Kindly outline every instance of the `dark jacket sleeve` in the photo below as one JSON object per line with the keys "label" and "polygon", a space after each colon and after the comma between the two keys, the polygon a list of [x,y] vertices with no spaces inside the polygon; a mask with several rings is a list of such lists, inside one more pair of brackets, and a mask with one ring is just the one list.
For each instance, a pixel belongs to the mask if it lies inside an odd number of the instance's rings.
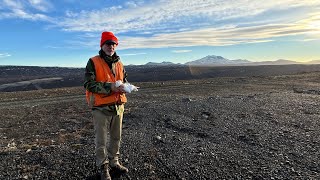
{"label": "dark jacket sleeve", "polygon": [[129,82],[127,80],[128,75],[124,67],[123,68],[124,77],[123,82],[125,83]]}
{"label": "dark jacket sleeve", "polygon": [[85,69],[85,80],[84,85],[85,89],[91,92],[95,93],[110,94],[111,92],[111,83],[103,82],[97,82],[95,79],[96,76],[95,71],[94,65],[92,60],[90,58]]}

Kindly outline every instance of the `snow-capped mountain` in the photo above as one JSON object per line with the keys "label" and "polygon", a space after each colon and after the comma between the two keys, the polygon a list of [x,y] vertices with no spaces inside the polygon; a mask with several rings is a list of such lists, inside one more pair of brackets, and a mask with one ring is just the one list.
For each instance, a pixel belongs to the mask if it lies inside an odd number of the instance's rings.
{"label": "snow-capped mountain", "polygon": [[203,58],[196,60],[185,63],[187,65],[223,65],[240,64],[251,63],[250,61],[241,59],[234,60],[230,60],[225,58],[221,56],[210,55]]}

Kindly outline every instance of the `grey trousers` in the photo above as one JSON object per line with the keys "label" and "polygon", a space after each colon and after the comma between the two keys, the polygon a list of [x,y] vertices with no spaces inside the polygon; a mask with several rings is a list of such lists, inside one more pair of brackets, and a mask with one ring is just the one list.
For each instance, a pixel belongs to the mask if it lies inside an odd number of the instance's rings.
{"label": "grey trousers", "polygon": [[[122,128],[123,110],[117,113],[115,112],[102,111],[97,109],[92,111],[94,124],[95,142],[96,165],[99,167],[103,164],[108,163],[112,166],[119,163],[119,151],[121,138]],[[121,105],[120,109],[124,109],[124,105]]]}

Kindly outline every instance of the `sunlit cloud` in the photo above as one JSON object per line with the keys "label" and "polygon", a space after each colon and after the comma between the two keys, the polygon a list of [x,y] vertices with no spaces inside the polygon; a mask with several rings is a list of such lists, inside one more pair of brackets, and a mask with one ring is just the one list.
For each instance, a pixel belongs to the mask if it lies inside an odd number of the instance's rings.
{"label": "sunlit cloud", "polygon": [[319,38],[305,38],[307,39],[299,40],[303,42],[315,41],[319,41]]}
{"label": "sunlit cloud", "polygon": [[8,53],[0,53],[0,58],[4,58],[12,56]]}
{"label": "sunlit cloud", "polygon": [[[221,28],[209,28],[189,31],[173,33],[161,34],[156,34],[149,37],[135,37],[121,36],[120,38],[119,49],[142,48],[153,48],[176,47],[205,46],[224,46],[241,44],[256,43],[263,43],[272,41],[276,38],[289,36],[306,35],[320,31],[306,25],[311,21],[305,20],[300,21],[291,23],[292,24],[274,24],[260,25],[245,27],[236,27],[232,26]],[[94,38],[89,41],[83,42],[80,40],[72,42],[79,45],[83,45],[89,47],[90,45],[94,45],[93,48],[98,46],[99,37]],[[176,53],[188,52],[184,50],[181,51],[177,50]],[[81,40],[86,40],[88,38],[84,38]]]}
{"label": "sunlit cloud", "polygon": [[132,48],[146,48],[177,47],[200,46],[221,46],[241,44],[248,43],[260,43],[273,41],[275,38],[289,36],[293,36],[309,34],[314,32],[318,32],[318,30],[314,28],[308,27],[305,22],[310,22],[308,21],[299,21],[299,22],[288,24],[271,24],[255,26],[245,27],[233,27],[221,29],[212,28],[202,29],[184,32],[165,34],[157,34],[151,37],[146,38],[142,37],[122,37],[123,40],[121,48],[125,49]]}
{"label": "sunlit cloud", "polygon": [[129,54],[121,54],[121,56],[131,56],[144,55],[148,53],[131,53]]}
{"label": "sunlit cloud", "polygon": [[191,50],[174,50],[171,52],[176,53],[185,53],[193,51]]}
{"label": "sunlit cloud", "polygon": [[316,12],[318,13],[312,13],[308,19],[301,20],[300,23],[304,25],[306,29],[307,28],[313,29],[313,31],[310,31],[309,34],[316,34],[320,35],[320,13]]}
{"label": "sunlit cloud", "polygon": [[[227,1],[213,0],[194,0],[192,1],[180,0],[173,1],[169,0],[147,1],[137,0],[126,1],[123,5],[117,5],[110,7],[104,7],[100,9],[76,11],[72,10],[66,11],[63,17],[50,17],[47,13],[55,7],[47,0],[0,0],[2,6],[0,9],[0,19],[9,18],[18,18],[35,21],[48,21],[52,23],[51,26],[66,31],[85,32],[80,36],[75,36],[71,39],[65,41],[69,48],[86,48],[95,49],[99,46],[100,34],[96,33],[107,30],[113,31],[120,36],[119,49],[140,48],[188,47],[191,46],[224,46],[241,44],[246,43],[261,43],[273,41],[276,38],[281,37],[303,35],[310,35],[309,39],[313,39],[320,34],[320,13],[314,10],[303,17],[290,16],[291,20],[275,16],[274,19],[264,18],[257,19],[253,18],[265,13],[271,12],[276,13],[293,8],[320,7],[320,1],[300,0],[265,1],[263,4],[260,0],[231,0]],[[177,50],[173,53],[185,53],[191,51],[185,50]],[[133,32],[134,36],[126,36],[126,34]],[[54,48],[57,46],[48,46],[48,48]]]}
{"label": "sunlit cloud", "polygon": [[[68,31],[94,31],[92,32],[107,30],[118,32],[138,31],[156,32],[167,31],[175,29],[190,27],[191,23],[195,29],[205,25],[209,26],[215,22],[224,21],[231,19],[254,16],[270,10],[281,10],[300,7],[305,7],[316,6],[320,4],[319,1],[302,0],[298,1],[294,0],[270,1],[266,1],[262,4],[260,0],[245,1],[247,0],[231,0],[227,1],[209,0],[195,0],[191,1],[179,0],[172,1],[166,0],[161,0],[146,4],[139,4],[139,6],[134,2],[128,2],[127,4],[129,8],[124,8],[120,6],[105,8],[98,10],[75,12],[70,12],[73,16],[69,18],[67,17],[58,22],[57,25]],[[109,18],[104,18],[107,12]]]}
{"label": "sunlit cloud", "polygon": [[[291,9],[311,7],[316,7],[320,5],[320,1],[298,0],[267,1],[263,3],[259,0],[254,0],[250,1],[240,0],[221,1],[215,0],[195,0],[191,1],[179,0],[172,1],[166,0],[159,0],[148,4],[138,3],[135,1],[128,1],[125,5],[130,8],[119,6],[104,8],[99,10],[75,12],[70,11],[67,16],[56,25],[66,31],[87,32],[95,33],[107,30],[112,31],[119,35],[120,39],[119,49],[140,48],[188,47],[189,46],[221,46],[234,45],[246,43],[260,43],[274,41],[275,38],[319,33],[318,22],[320,13],[312,12],[301,17],[289,16],[290,20],[280,16],[273,16],[273,18],[252,18],[265,13],[276,13]],[[90,40],[83,38],[88,42],[83,43],[85,47],[92,45],[96,47],[100,37],[95,37]],[[125,34],[134,32],[135,36],[126,36]],[[108,13],[108,18],[104,18],[106,13]],[[82,44],[79,40],[78,44]]]}

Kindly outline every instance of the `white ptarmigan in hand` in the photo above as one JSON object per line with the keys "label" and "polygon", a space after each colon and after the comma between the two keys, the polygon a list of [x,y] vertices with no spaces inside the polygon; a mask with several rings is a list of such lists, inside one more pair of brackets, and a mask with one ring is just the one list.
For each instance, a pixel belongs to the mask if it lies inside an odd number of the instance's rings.
{"label": "white ptarmigan in hand", "polygon": [[126,93],[130,93],[134,91],[138,91],[138,88],[140,88],[129,83],[122,83],[122,82],[121,80],[117,80],[115,85],[117,88],[121,86],[122,84],[124,88],[123,88]]}

